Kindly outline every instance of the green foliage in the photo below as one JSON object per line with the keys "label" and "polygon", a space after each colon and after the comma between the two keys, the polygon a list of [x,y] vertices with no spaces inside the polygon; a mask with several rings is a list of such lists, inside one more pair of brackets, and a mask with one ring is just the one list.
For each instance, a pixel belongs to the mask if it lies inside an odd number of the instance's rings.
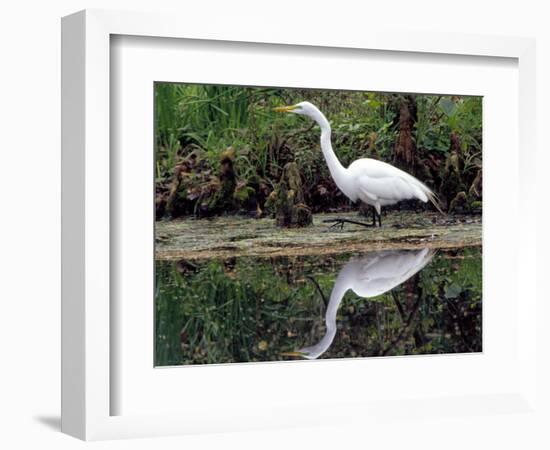
{"label": "green foliage", "polygon": [[[155,360],[157,365],[170,365],[186,363],[214,363],[255,361],[262,360],[268,353],[272,359],[278,359],[278,351],[288,345],[288,334],[296,317],[311,316],[311,310],[320,312],[321,303],[315,298],[314,288],[302,279],[297,289],[285,282],[289,274],[288,267],[280,269],[285,273],[274,273],[272,265],[249,260],[239,260],[234,268],[231,260],[201,264],[198,273],[181,275],[176,264],[158,262],[156,270],[156,344]],[[268,343],[269,352],[262,351],[258,346],[262,342]]]}
{"label": "green foliage", "polygon": [[[349,260],[350,254],[324,258],[288,258],[268,259],[246,258],[198,262],[193,264],[156,262],[156,322],[155,365],[169,365],[281,360],[280,353],[316,343],[324,334],[324,304],[316,289],[306,278],[312,276],[328,298],[340,268]],[[481,252],[479,248],[468,248],[463,250],[441,251],[426,268],[402,285],[376,298],[364,299],[349,290],[338,309],[338,332],[333,344],[323,358],[481,351]],[[410,316],[410,327],[404,327]]]}
{"label": "green foliage", "polygon": [[[156,101],[157,147],[157,159],[162,160],[169,155],[168,151],[176,138],[179,144],[178,154],[185,157],[186,151],[198,147],[206,151],[210,165],[215,166],[218,162],[219,156],[229,145],[238,148],[248,147],[258,142],[250,138],[263,130],[256,128],[257,119],[266,112],[251,112],[252,108],[257,108],[272,97],[277,97],[277,89],[250,88],[233,86],[176,84],[168,83],[156,83],[155,88]],[[166,169],[172,169],[167,164]]]}
{"label": "green foliage", "polygon": [[[319,147],[319,128],[309,120],[292,114],[282,114],[271,111],[274,106],[308,100],[315,104],[325,113],[332,125],[334,147],[342,164],[347,165],[357,158],[372,157],[392,163],[398,130],[399,103],[402,96],[398,94],[307,89],[259,88],[234,86],[155,83],[156,124],[157,190],[168,190],[176,164],[180,163],[193,152],[201,156],[201,164],[194,169],[215,174],[219,167],[220,154],[229,146],[236,150],[235,170],[239,181],[255,190],[262,209],[266,196],[273,190],[281,175],[282,169],[287,162],[296,161],[301,171],[306,203],[316,211],[345,206],[349,203],[334,185]],[[450,150],[450,135],[453,131],[460,140],[463,177],[464,186],[457,186],[458,190],[467,190],[481,165],[482,130],[481,125],[482,102],[480,97],[459,97],[428,95],[416,95],[417,117],[413,136],[418,150],[417,165],[428,169],[418,171],[423,181],[437,188],[441,182],[446,157]],[[189,186],[182,185],[184,191]]]}
{"label": "green foliage", "polygon": [[478,97],[452,97],[430,96],[417,96],[418,118],[416,125],[416,144],[421,154],[439,154],[443,156],[447,155],[451,146],[450,139],[451,133],[455,133],[461,145],[462,175],[471,178],[475,177],[474,169],[481,168],[482,134],[482,99]]}

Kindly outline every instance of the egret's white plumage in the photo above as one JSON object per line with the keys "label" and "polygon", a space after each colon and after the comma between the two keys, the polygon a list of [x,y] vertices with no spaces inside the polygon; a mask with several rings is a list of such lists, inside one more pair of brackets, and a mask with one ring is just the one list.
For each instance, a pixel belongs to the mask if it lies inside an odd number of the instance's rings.
{"label": "egret's white plumage", "polygon": [[322,339],[317,344],[284,354],[294,356],[300,356],[307,359],[315,359],[322,355],[331,346],[337,331],[336,317],[339,306],[346,292],[351,289],[359,297],[369,298],[378,296],[400,285],[425,267],[433,257],[436,251],[426,248],[419,250],[403,250],[371,252],[360,258],[351,260],[342,268],[337,277],[331,293],[325,316],[326,332]]}
{"label": "egret's white plumage", "polygon": [[441,211],[435,195],[430,188],[411,175],[385,162],[369,158],[363,158],[355,161],[346,168],[339,161],[332,147],[331,138],[331,128],[327,119],[317,107],[309,102],[302,102],[295,105],[276,108],[277,111],[294,113],[310,117],[320,126],[321,132],[320,142],[322,151],[332,177],[340,190],[353,202],[361,201],[374,207],[379,216],[383,206],[391,205],[403,200],[417,199],[423,202],[432,202],[437,209]]}

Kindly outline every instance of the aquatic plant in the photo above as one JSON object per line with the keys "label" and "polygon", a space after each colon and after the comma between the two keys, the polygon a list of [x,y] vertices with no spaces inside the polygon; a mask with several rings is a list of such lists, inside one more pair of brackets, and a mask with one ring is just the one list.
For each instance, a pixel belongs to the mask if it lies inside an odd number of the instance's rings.
{"label": "aquatic plant", "polygon": [[[303,347],[318,341],[325,333],[325,306],[315,284],[328,295],[333,287],[335,276],[351,256],[344,254],[336,257],[287,257],[267,259],[251,258],[229,258],[224,260],[163,262],[156,262],[155,321],[155,365],[168,365],[282,360],[280,352]],[[338,333],[332,345],[323,358],[466,352],[481,351],[481,302],[482,288],[480,247],[458,250],[440,251],[428,266],[402,285],[379,297],[364,299],[349,291],[343,299],[338,311]]]}
{"label": "aquatic plant", "polygon": [[[179,214],[193,214],[198,210],[196,202],[209,203],[207,196],[215,194],[215,188],[202,189],[219,175],[221,155],[229,146],[235,150],[234,166],[240,193],[254,200],[234,205],[228,212],[264,211],[265,202],[279,181],[284,167],[288,162],[296,162],[301,172],[305,203],[315,212],[346,208],[350,204],[333,183],[319,147],[317,127],[295,117],[272,114],[271,108],[276,105],[293,103],[306,99],[318,105],[330,120],[333,130],[333,143],[339,158],[346,167],[353,160],[367,156],[393,163],[397,160],[412,167],[414,174],[439,192],[445,179],[448,156],[455,152],[460,174],[460,182],[447,189],[444,199],[448,206],[460,191],[467,193],[468,211],[480,210],[482,195],[470,195],[470,190],[481,172],[482,124],[482,102],[480,97],[467,97],[356,92],[301,89],[261,88],[233,86],[155,83],[157,217],[162,217],[166,210],[167,194],[177,168],[194,153],[201,161],[189,170],[192,175],[181,180],[173,209]],[[451,134],[457,136],[458,152],[454,151],[451,144]],[[192,205],[177,205],[179,199]],[[402,114],[410,114],[406,121]]]}

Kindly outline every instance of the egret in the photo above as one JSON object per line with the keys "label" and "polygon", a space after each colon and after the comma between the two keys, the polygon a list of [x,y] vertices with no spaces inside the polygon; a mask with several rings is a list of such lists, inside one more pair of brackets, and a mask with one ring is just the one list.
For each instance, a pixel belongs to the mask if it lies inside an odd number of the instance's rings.
{"label": "egret", "polygon": [[351,289],[357,296],[365,298],[376,297],[393,289],[407,280],[424,268],[433,258],[435,251],[427,248],[419,250],[398,250],[371,252],[359,259],[353,259],[346,263],[339,273],[334,284],[326,311],[325,317],[326,333],[318,343],[312,346],[301,348],[295,351],[281,353],[282,356],[297,356],[307,359],[315,359],[325,353],[334,340],[337,330],[336,318],[339,306],[346,292]]}
{"label": "egret", "polygon": [[381,207],[389,205],[393,205],[403,200],[417,199],[425,203],[429,201],[441,212],[436,196],[432,190],[413,176],[385,162],[369,158],[359,159],[353,162],[346,168],[340,163],[332,147],[331,138],[331,128],[329,122],[320,110],[310,102],[304,101],[294,105],[277,107],[273,111],[293,113],[306,116],[314,120],[321,128],[320,145],[332,178],[340,191],[353,202],[361,201],[373,207],[373,221],[372,225],[340,218],[329,221],[342,227],[346,222],[365,226],[376,226],[376,217],[381,227]]}

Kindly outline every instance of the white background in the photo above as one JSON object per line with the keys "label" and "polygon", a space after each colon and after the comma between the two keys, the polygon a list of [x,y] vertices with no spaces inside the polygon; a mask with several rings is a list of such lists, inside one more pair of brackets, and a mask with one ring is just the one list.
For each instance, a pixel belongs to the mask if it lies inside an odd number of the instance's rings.
{"label": "white background", "polygon": [[[290,55],[278,46],[255,45],[180,43],[172,39],[116,38],[111,50],[114,69],[111,79],[113,111],[111,117],[116,137],[111,148],[118,176],[111,186],[116,219],[112,221],[111,243],[118,258],[111,264],[112,279],[120,280],[111,301],[117,311],[115,322],[117,356],[111,369],[116,388],[111,391],[111,413],[115,415],[157,414],[171,412],[193,411],[195,415],[208,413],[214,405],[239,405],[232,412],[237,418],[254,409],[254,417],[270,417],[272,423],[278,423],[274,407],[297,409],[307,404],[335,411],[338,404],[376,401],[510,393],[518,390],[519,366],[516,328],[518,303],[516,262],[502,258],[502,242],[509,242],[510,250],[517,247],[517,199],[513,192],[506,196],[501,195],[501,184],[517,185],[517,65],[517,61],[486,58],[456,58],[375,52],[333,52],[295,48]],[[185,367],[163,370],[153,368],[153,253],[153,167],[153,84],[155,80],[281,86],[299,86],[398,92],[431,92],[483,96],[484,128],[484,236],[483,240],[484,276],[484,355],[373,359],[308,363],[261,364],[215,367]],[[303,411],[300,418],[311,420],[312,412]],[[232,71],[218,71],[217,67],[233,67]],[[279,415],[288,418],[289,414],[282,409]],[[211,428],[216,425],[211,412]],[[192,388],[203,385],[208,389]]]}
{"label": "white background", "polygon": [[[337,2],[308,1],[221,2],[145,1],[75,1],[39,2],[23,1],[3,6],[0,16],[1,50],[0,90],[1,186],[3,211],[0,234],[2,257],[0,333],[2,356],[0,399],[2,403],[0,445],[5,448],[82,448],[85,444],[59,433],[59,330],[60,302],[59,277],[60,129],[60,42],[59,17],[79,9],[91,7],[142,10],[178,10],[190,20],[205,20],[205,26],[215,26],[215,22],[246,16],[252,21],[273,21],[281,24],[281,34],[289,26],[324,26],[329,33],[337,33],[340,27],[379,27],[385,24],[402,29],[520,35],[538,37],[538,130],[540,187],[546,189],[543,170],[549,163],[543,132],[550,123],[550,114],[543,104],[550,105],[550,32],[547,25],[549,14],[542,9],[543,2],[528,1],[514,2],[494,1],[430,2],[393,0],[389,2],[356,2],[341,0]],[[261,432],[86,444],[102,448],[149,448],[156,445],[171,448],[273,448],[305,446],[331,448],[343,446],[429,448],[548,448],[550,439],[546,433],[549,417],[501,415],[486,417],[403,421],[398,430],[378,424],[376,428],[365,426],[302,429]],[[550,379],[546,344],[539,351],[543,378]],[[540,235],[540,256],[548,248],[548,239]],[[541,206],[539,212],[540,230],[548,215]],[[541,338],[548,342],[548,330],[539,330]],[[544,274],[543,258],[539,256],[539,274]],[[541,389],[548,406],[548,387]],[[545,305],[540,314],[549,312]]]}

